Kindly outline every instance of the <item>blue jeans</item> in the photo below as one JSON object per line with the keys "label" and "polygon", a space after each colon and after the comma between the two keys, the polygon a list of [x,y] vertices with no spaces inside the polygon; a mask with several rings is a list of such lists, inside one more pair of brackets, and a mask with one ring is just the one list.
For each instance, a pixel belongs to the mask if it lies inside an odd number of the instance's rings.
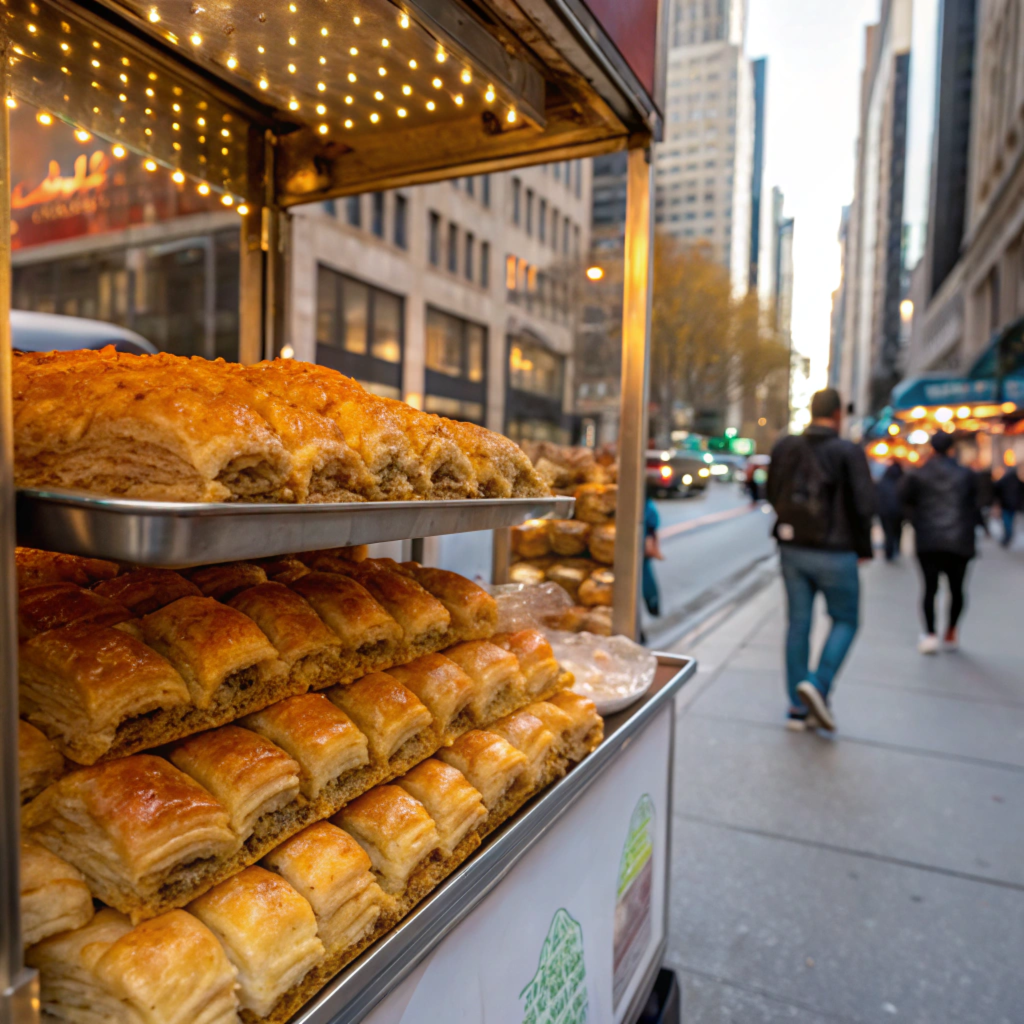
{"label": "blue jeans", "polygon": [[[789,618],[786,645],[786,666],[787,686],[791,707],[799,709],[804,705],[795,691],[799,683],[809,680],[827,699],[835,677],[851,646],[859,625],[859,579],[857,555],[853,552],[839,552],[781,544],[780,549],[781,566],[787,594]],[[824,594],[832,626],[815,671],[809,666],[813,603],[818,591]]]}
{"label": "blue jeans", "polygon": [[1014,535],[1015,516],[1016,514],[1015,510],[1003,508],[1001,513],[1003,528],[1003,546],[1009,547],[1012,543]]}

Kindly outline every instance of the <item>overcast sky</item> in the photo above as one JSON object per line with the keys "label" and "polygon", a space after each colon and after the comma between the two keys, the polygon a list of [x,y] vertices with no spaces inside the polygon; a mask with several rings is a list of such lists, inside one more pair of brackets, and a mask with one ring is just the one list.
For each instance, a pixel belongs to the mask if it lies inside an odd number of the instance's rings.
{"label": "overcast sky", "polygon": [[812,358],[812,376],[818,387],[824,382],[828,360],[831,296],[839,281],[838,230],[842,206],[852,199],[859,82],[863,59],[864,24],[877,20],[880,0],[749,0],[748,56],[768,56],[765,165],[764,190],[768,197],[776,184],[785,192],[785,212],[795,217],[793,331],[794,347]]}

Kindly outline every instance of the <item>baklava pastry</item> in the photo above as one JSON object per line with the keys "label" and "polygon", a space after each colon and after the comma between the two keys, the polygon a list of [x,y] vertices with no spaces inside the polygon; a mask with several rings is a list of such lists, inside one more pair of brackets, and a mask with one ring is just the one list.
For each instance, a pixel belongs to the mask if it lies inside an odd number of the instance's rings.
{"label": "baklava pastry", "polygon": [[198,587],[181,574],[169,569],[141,567],[122,574],[113,579],[100,582],[93,587],[93,592],[120,603],[137,616],[147,615],[183,597],[202,596]]}
{"label": "baklava pastry", "polygon": [[18,765],[20,798],[22,805],[30,800],[63,774],[65,766],[64,757],[44,734],[38,729],[24,720],[18,720]]}
{"label": "baklava pastry", "polygon": [[558,690],[561,670],[550,644],[542,632],[535,629],[526,629],[512,633],[494,635],[491,642],[514,655],[518,663],[522,678],[525,698],[536,701],[544,699]]}
{"label": "baklava pastry", "polygon": [[228,720],[306,688],[300,680],[290,680],[286,667],[265,635],[249,617],[208,597],[185,597],[141,619],[145,642],[175,666],[185,680],[196,708],[214,713],[223,712]]}
{"label": "baklava pastry", "polygon": [[490,815],[500,814],[507,796],[529,765],[526,756],[497,734],[481,730],[473,730],[460,737],[453,745],[438,752],[437,757],[460,771],[471,785],[479,792]]}
{"label": "baklava pastry", "polygon": [[549,784],[559,772],[558,747],[556,737],[546,726],[544,722],[526,710],[520,710],[490,725],[488,730],[503,738],[527,757],[527,764],[518,782],[524,790],[531,793]]}
{"label": "baklava pastry", "polygon": [[227,809],[200,785],[163,758],[141,754],[78,770],[50,786],[23,810],[23,825],[28,836],[82,871],[93,894],[138,922],[186,901],[207,876],[211,876],[217,863],[237,851],[239,841],[230,828]]}
{"label": "baklava pastry", "polygon": [[[439,839],[439,850],[444,857],[451,857],[462,844],[461,859],[480,843],[475,831],[487,817],[487,811],[480,794],[457,769],[436,758],[428,758],[394,782],[422,803],[435,823]],[[463,845],[469,836],[474,836],[475,841]]]}
{"label": "baklava pastry", "polygon": [[342,802],[363,791],[369,757],[367,738],[346,714],[324,695],[319,693],[294,696],[244,718],[238,723],[271,741],[289,754],[299,764],[299,784],[302,794],[311,802],[336,809]]}
{"label": "baklava pastry", "polygon": [[317,934],[317,922],[310,904],[279,875],[254,865],[226,880],[190,904],[187,909],[216,936],[237,972],[239,1006],[257,1017],[266,1017],[280,998],[303,978],[325,956],[325,949]]}
{"label": "baklava pastry", "polygon": [[261,735],[235,725],[228,725],[189,738],[174,746],[168,754],[170,761],[198,783],[218,800],[228,812],[229,825],[241,845],[251,838],[258,844],[287,827],[299,812],[299,808],[291,808],[292,814],[274,814],[294,802],[299,793],[299,765],[283,750]]}
{"label": "baklava pastry", "polygon": [[600,526],[613,520],[616,512],[617,496],[617,484],[588,483],[577,488],[576,493],[575,517],[579,520],[594,526]]}
{"label": "baklava pastry", "polygon": [[388,901],[375,879],[369,855],[349,834],[329,822],[317,822],[279,846],[263,859],[264,866],[280,875],[311,905],[316,918],[318,935],[329,954],[349,949],[370,935]]}
{"label": "baklava pastry", "polygon": [[265,582],[240,592],[227,603],[251,618],[268,638],[293,676],[300,678],[313,688],[321,688],[338,682],[341,677],[341,639],[325,625],[308,602],[296,592],[281,582]]}
{"label": "baklava pastry", "polygon": [[473,720],[469,707],[475,693],[476,683],[455,662],[441,655],[432,654],[421,657],[406,665],[389,669],[387,674],[414,693],[427,708],[433,719],[438,744],[448,743],[473,726]]}
{"label": "baklava pastry", "polygon": [[92,895],[81,873],[74,867],[45,848],[34,843],[22,841],[20,852],[20,898],[22,941],[25,946],[30,946],[52,935],[84,926],[92,919],[94,912]]}
{"label": "baklava pastry", "polygon": [[451,617],[450,634],[451,639],[465,641],[489,638],[495,631],[498,619],[498,609],[496,600],[482,588],[470,580],[456,573],[441,569],[422,566],[410,561],[402,565],[419,584],[444,605]]}
{"label": "baklava pastry", "polygon": [[453,646],[444,652],[444,656],[455,662],[476,683],[476,691],[469,706],[475,724],[479,726],[511,712],[523,702],[523,684],[518,661],[513,654],[487,641],[472,641]]}
{"label": "baklava pastry", "polygon": [[522,709],[540,720],[555,738],[555,748],[558,756],[565,761],[575,761],[581,758],[570,756],[577,752],[577,745],[574,741],[573,731],[574,723],[572,718],[561,709],[548,701],[540,701],[528,705]]}
{"label": "baklava pastry", "polygon": [[358,583],[349,577],[332,573],[310,572],[293,580],[289,586],[312,606],[324,623],[340,638],[342,646],[341,665],[345,681],[356,678],[368,671],[393,664],[403,633],[402,626]]}
{"label": "baklava pastry", "polygon": [[571,727],[565,738],[568,755],[572,761],[579,761],[599,746],[604,736],[604,724],[593,701],[570,690],[562,690],[547,701],[570,717]]}
{"label": "baklava pastry", "polygon": [[550,521],[543,519],[529,520],[521,525],[512,527],[511,534],[511,544],[513,553],[523,559],[530,559],[541,558],[551,554]]}
{"label": "baklava pastry", "polygon": [[244,590],[267,581],[267,576],[263,568],[256,564],[245,562],[236,562],[223,564],[204,566],[188,571],[189,578],[199,589],[203,595],[226,603],[237,594]]}
{"label": "baklava pastry", "polygon": [[608,568],[594,571],[580,586],[578,594],[580,603],[586,607],[603,606],[612,606],[614,591],[614,572]]}
{"label": "baklava pastry", "polygon": [[19,640],[26,640],[46,631],[75,623],[112,626],[134,617],[129,610],[115,601],[72,583],[65,582],[39,585],[20,591],[18,595],[18,618]]}
{"label": "baklava pastry", "polygon": [[19,546],[14,549],[18,590],[49,583],[70,582],[86,588],[97,582],[112,579],[119,574],[120,568],[115,562]]}
{"label": "baklava pastry", "polygon": [[591,527],[586,523],[574,519],[550,521],[549,530],[551,549],[557,556],[578,556],[586,553]]}
{"label": "baklava pastry", "polygon": [[435,823],[423,805],[397,785],[383,785],[374,788],[350,804],[331,819],[356,840],[369,856],[375,876],[386,893],[407,898],[410,880],[415,870],[440,847],[440,842]]}
{"label": "baklava pastry", "polygon": [[181,676],[163,656],[124,632],[110,627],[74,624],[44,633],[21,644],[19,660],[19,690],[21,713],[48,736],[67,757],[82,764],[92,764],[104,757],[120,756],[165,738],[159,715],[174,716],[189,709],[189,690]]}
{"label": "baklava pastry", "polygon": [[371,762],[375,767],[392,775],[399,774],[433,752],[437,744],[432,716],[427,707],[408,689],[393,678],[383,673],[373,673],[349,685],[332,688],[325,693],[333,703],[348,715],[367,738]]}
{"label": "baklava pastry", "polygon": [[609,566],[614,563],[614,556],[616,529],[614,521],[593,527],[592,526],[588,542],[590,556],[597,561]]}
{"label": "baklava pastry", "polygon": [[473,497],[484,498],[527,497],[548,497],[550,491],[522,449],[511,440],[475,424],[445,419],[443,423],[469,458],[473,470],[475,484]]}
{"label": "baklava pastry", "polygon": [[257,563],[265,572],[268,580],[289,584],[300,576],[305,575],[311,571],[301,560],[292,556],[284,556],[257,560]]}

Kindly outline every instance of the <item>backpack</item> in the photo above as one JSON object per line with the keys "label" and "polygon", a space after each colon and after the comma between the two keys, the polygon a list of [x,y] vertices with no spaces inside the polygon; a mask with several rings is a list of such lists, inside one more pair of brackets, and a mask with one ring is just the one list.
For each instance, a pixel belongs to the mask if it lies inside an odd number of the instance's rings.
{"label": "backpack", "polygon": [[779,540],[809,547],[820,547],[825,544],[831,526],[834,485],[814,451],[814,447],[810,441],[802,437],[789,446],[778,469],[780,489],[773,503],[778,517],[776,532]]}

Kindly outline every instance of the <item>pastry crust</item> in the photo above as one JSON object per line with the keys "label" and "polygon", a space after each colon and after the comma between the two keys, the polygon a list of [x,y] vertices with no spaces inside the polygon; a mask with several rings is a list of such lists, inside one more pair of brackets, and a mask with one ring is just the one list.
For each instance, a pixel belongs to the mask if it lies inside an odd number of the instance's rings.
{"label": "pastry crust", "polygon": [[499,813],[502,803],[528,766],[527,757],[496,733],[482,730],[473,730],[460,737],[452,746],[440,750],[437,755],[439,759],[459,770],[480,794],[489,813]]}
{"label": "pastry crust", "polygon": [[522,710],[492,723],[489,730],[507,741],[527,758],[527,764],[519,780],[520,785],[533,791],[551,781],[559,767],[558,749],[556,737],[546,726],[544,722],[526,710]]}
{"label": "pastry crust", "polygon": [[60,582],[40,585],[19,591],[18,600],[19,640],[25,640],[49,630],[75,623],[111,626],[128,620],[133,617],[130,611],[115,601],[83,588],[73,583]]}
{"label": "pastry crust", "polygon": [[[299,793],[299,765],[280,748],[261,735],[233,724],[189,738],[174,746],[168,756],[173,764],[191,777],[218,800],[229,813],[229,825],[241,844],[247,842],[263,818],[269,818],[295,800]],[[271,828],[279,822],[265,822]]]}
{"label": "pastry crust", "polygon": [[18,546],[14,549],[18,590],[49,583],[67,582],[87,587],[97,582],[114,578],[119,574],[120,568],[115,562]]}
{"label": "pastry crust", "polygon": [[513,654],[517,660],[522,677],[524,693],[528,700],[541,700],[556,691],[559,676],[561,671],[551,646],[543,633],[535,629],[527,629],[512,633],[500,634],[492,637],[492,642]]}
{"label": "pastry crust", "polygon": [[615,515],[617,499],[617,485],[592,483],[583,485],[576,490],[575,517],[583,522],[598,526],[611,521]]}
{"label": "pastry crust", "polygon": [[524,702],[523,682],[516,656],[488,641],[471,641],[448,648],[443,654],[458,665],[476,683],[476,691],[470,705],[470,710],[474,723],[478,726],[509,713]]}
{"label": "pastry crust", "polygon": [[511,536],[512,552],[523,559],[543,558],[552,552],[549,521],[542,519],[533,519],[521,525],[512,527]]}
{"label": "pastry crust", "polygon": [[18,720],[18,765],[20,798],[22,805],[30,800],[63,774],[65,766],[64,757],[39,729],[24,720]]}
{"label": "pastry crust", "polygon": [[197,586],[203,595],[227,603],[237,594],[244,590],[267,581],[267,576],[263,568],[256,564],[244,562],[236,562],[216,565],[203,566],[188,572],[189,579]]}
{"label": "pastry crust", "polygon": [[135,733],[135,726],[148,724],[145,715],[160,710],[173,712],[189,706],[189,690],[175,668],[157,652],[119,630],[108,627],[76,624],[49,631],[25,642],[21,647],[19,663],[19,694],[22,713],[53,740],[66,757],[83,764],[90,764],[124,747],[123,741]]}
{"label": "pastry crust", "polygon": [[468,835],[476,829],[487,817],[487,810],[480,794],[456,768],[436,758],[428,758],[394,782],[424,805],[436,825],[442,855],[450,856]]}
{"label": "pastry crust", "polygon": [[596,526],[591,528],[588,544],[591,557],[597,561],[609,566],[614,563],[614,554],[616,530],[614,521]]}
{"label": "pastry crust", "polygon": [[300,982],[312,967],[325,957],[325,949],[317,934],[317,922],[311,905],[280,875],[255,865],[226,880],[189,905],[188,910],[214,934],[237,971],[240,1007],[264,1017],[284,993]]}
{"label": "pastry crust", "polygon": [[93,587],[94,592],[117,602],[126,607],[136,616],[147,615],[183,597],[192,596],[201,596],[201,592],[195,584],[179,573],[168,569],[142,567],[124,573],[110,580],[102,581]]}
{"label": "pastry crust", "polygon": [[476,683],[452,660],[437,654],[423,656],[406,665],[392,668],[387,673],[419,698],[432,715],[438,744],[449,743],[473,726],[473,719],[469,707],[476,690]]}
{"label": "pastry crust", "polygon": [[568,715],[571,721],[571,728],[564,738],[570,759],[578,762],[599,746],[604,736],[604,724],[594,702],[566,688],[549,699],[549,703]]}
{"label": "pastry crust", "polygon": [[403,789],[395,785],[382,785],[375,788],[354,801],[336,815],[332,821],[351,835],[368,854],[381,888],[389,895],[402,895],[412,873],[421,862],[439,849],[440,841],[434,821],[422,804]]}
{"label": "pastry crust", "polygon": [[52,935],[84,926],[92,919],[94,911],[92,896],[81,873],[71,865],[45,848],[34,843],[22,841],[20,853],[20,898],[22,941],[25,946],[30,946]]}
{"label": "pastry crust", "polygon": [[614,572],[608,568],[594,571],[581,585],[578,594],[580,603],[588,607],[599,606],[611,606],[613,600],[614,584]]}
{"label": "pastry crust", "polygon": [[474,497],[487,498],[520,497],[550,497],[550,490],[521,448],[509,439],[475,424],[444,419],[443,423],[469,458],[475,476]]}
{"label": "pastry crust", "polygon": [[251,618],[268,638],[294,677],[302,678],[311,688],[320,688],[338,682],[342,676],[341,665],[341,640],[322,621],[309,603],[296,592],[280,582],[265,582],[240,592],[229,601],[229,605]]}
{"label": "pastry crust", "polygon": [[259,565],[265,572],[268,579],[286,584],[311,570],[295,556],[283,556],[256,560],[255,564]]}
{"label": "pastry crust", "polygon": [[322,798],[334,809],[351,795],[350,786],[369,762],[367,738],[344,712],[322,694],[305,694],[289,698],[240,720],[239,724],[258,733],[279,746],[295,759],[299,766],[299,783],[302,794],[309,800],[315,802]]}
{"label": "pastry crust", "polygon": [[399,773],[430,754],[436,745],[433,719],[428,709],[410,690],[388,675],[381,673],[373,673],[350,685],[330,688],[326,693],[330,700],[350,717],[367,738],[371,762],[377,768]]}
{"label": "pastry crust", "polygon": [[460,640],[465,641],[490,638],[497,626],[498,609],[496,600],[481,587],[459,574],[442,569],[426,567],[410,562],[402,565],[419,584],[444,605],[450,616],[449,638],[453,641]]}
{"label": "pastry crust", "polygon": [[576,520],[551,520],[549,526],[549,533],[551,548],[556,555],[563,556],[578,556],[586,553],[591,528],[589,524]]}

